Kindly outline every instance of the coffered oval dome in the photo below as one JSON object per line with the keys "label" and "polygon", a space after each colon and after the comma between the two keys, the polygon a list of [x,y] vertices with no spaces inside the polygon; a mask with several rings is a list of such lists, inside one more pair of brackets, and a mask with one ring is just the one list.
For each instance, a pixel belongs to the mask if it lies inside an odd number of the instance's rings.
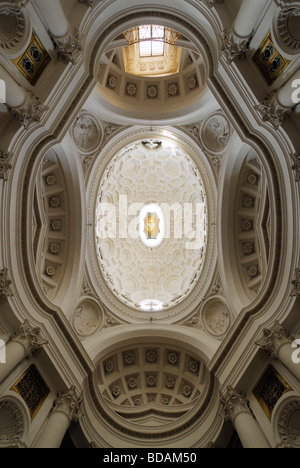
{"label": "coffered oval dome", "polygon": [[111,290],[120,301],[137,310],[146,311],[166,310],[180,303],[191,293],[201,275],[207,247],[207,208],[206,195],[201,174],[192,160],[183,150],[162,141],[147,140],[137,142],[121,150],[107,168],[101,181],[98,195],[96,221],[97,252],[102,274]]}

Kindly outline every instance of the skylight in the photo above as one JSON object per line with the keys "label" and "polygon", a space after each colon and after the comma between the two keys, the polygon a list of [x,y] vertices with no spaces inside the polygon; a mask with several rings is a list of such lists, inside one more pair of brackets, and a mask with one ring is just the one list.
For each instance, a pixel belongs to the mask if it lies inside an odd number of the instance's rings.
{"label": "skylight", "polygon": [[165,29],[163,26],[151,25],[139,26],[139,41],[140,57],[156,57],[164,55],[165,47]]}

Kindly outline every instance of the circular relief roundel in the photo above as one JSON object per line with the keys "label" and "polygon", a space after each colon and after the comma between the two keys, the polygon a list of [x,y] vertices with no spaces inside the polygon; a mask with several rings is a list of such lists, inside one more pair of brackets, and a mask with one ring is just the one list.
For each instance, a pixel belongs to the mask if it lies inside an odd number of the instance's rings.
{"label": "circular relief roundel", "polygon": [[76,144],[80,151],[84,153],[89,153],[95,151],[99,145],[102,137],[101,129],[98,123],[94,117],[90,115],[85,113],[78,117],[73,127],[73,138]]}

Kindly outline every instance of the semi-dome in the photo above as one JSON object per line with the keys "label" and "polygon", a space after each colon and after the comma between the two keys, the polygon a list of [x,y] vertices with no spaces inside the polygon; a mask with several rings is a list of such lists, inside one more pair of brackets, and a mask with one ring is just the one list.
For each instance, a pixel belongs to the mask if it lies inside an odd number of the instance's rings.
{"label": "semi-dome", "polygon": [[[165,113],[167,118],[171,111],[179,115],[194,112],[200,107],[207,104],[206,96],[208,92],[204,63],[203,59],[190,41],[175,30],[159,25],[147,24],[129,29],[115,39],[110,45],[101,59],[98,70],[98,83],[93,96],[95,101],[104,109],[110,113],[129,115],[131,112],[142,119],[151,116],[151,120],[161,119]],[[145,114],[145,105],[148,110]],[[166,105],[168,110],[166,114]]]}

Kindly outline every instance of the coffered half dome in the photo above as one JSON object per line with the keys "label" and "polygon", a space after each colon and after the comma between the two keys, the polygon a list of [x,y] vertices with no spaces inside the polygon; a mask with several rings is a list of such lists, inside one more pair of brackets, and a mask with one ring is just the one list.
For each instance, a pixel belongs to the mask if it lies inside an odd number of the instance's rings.
{"label": "coffered half dome", "polygon": [[144,118],[146,109],[147,118],[153,120],[162,119],[164,114],[171,112],[189,114],[205,104],[205,96],[209,94],[206,84],[205,68],[203,60],[191,42],[175,30],[159,25],[148,24],[141,26],[133,27],[117,37],[111,44],[101,59],[98,71],[98,84],[93,95],[95,100],[103,107],[118,114],[126,112],[127,116],[131,112],[137,117]]}
{"label": "coffered half dome", "polygon": [[[186,336],[181,334],[181,329],[170,331],[163,325],[148,327],[141,325],[130,325],[122,330],[112,330],[106,333],[101,343],[95,341],[90,350],[95,362],[96,369],[85,390],[90,404],[81,423],[82,430],[88,438],[93,438],[101,448],[113,443],[115,447],[192,447],[207,443],[211,433],[216,430],[215,422],[218,417],[219,397],[219,389],[217,381],[207,368],[207,356],[211,354],[213,347],[210,340],[203,334],[203,341],[199,344],[199,336],[191,330]],[[87,423],[92,421],[92,426]]]}

